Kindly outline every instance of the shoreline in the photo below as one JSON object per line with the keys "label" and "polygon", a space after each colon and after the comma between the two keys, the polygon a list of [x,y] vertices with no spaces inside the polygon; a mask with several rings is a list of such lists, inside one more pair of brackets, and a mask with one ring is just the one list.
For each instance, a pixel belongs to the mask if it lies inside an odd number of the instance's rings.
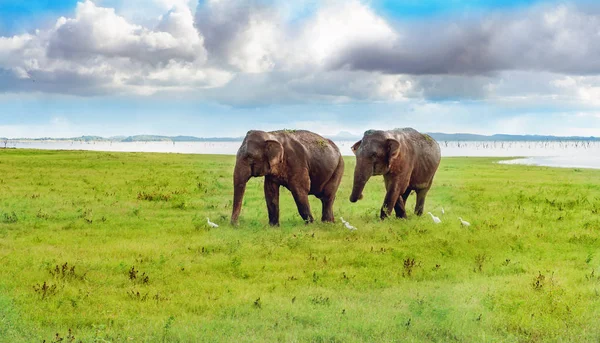
{"label": "shoreline", "polygon": [[[557,147],[532,149],[531,147],[534,143],[524,141],[520,142],[456,142],[441,143],[442,157],[459,157],[498,158],[497,164],[514,165],[522,165],[557,168],[588,169],[600,169],[600,161],[594,158],[600,151],[600,143],[593,143],[584,147],[579,146],[575,143],[553,142]],[[74,141],[23,141],[19,144],[0,148],[0,150],[10,150],[23,149],[45,151],[89,151],[113,153],[150,153],[234,156],[241,142],[177,142],[155,141],[138,142]],[[352,141],[335,142],[346,157],[353,156],[350,148]],[[503,148],[510,144],[513,148]],[[490,147],[490,145],[496,145],[501,147]]]}

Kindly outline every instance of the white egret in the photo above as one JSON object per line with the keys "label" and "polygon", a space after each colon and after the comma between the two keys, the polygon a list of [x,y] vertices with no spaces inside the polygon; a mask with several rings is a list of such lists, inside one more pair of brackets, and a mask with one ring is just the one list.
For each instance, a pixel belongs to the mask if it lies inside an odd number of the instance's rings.
{"label": "white egret", "polygon": [[343,219],[343,217],[340,217],[340,219],[344,225],[347,229],[352,231],[357,230],[356,227],[353,226],[348,222]]}
{"label": "white egret", "polygon": [[464,226],[469,227],[471,224],[469,222],[465,221],[460,217],[459,218],[460,222],[461,220],[461,225]]}
{"label": "white egret", "polygon": [[215,223],[211,222],[209,218],[207,216],[207,222],[210,227],[214,228],[218,228],[220,226]]}
{"label": "white egret", "polygon": [[435,222],[434,223],[438,224],[442,222],[441,221],[440,218],[435,216],[430,212],[427,213],[433,218],[431,219]]}
{"label": "white egret", "polygon": [[442,215],[445,215],[445,211],[443,207],[442,206],[441,211]]}

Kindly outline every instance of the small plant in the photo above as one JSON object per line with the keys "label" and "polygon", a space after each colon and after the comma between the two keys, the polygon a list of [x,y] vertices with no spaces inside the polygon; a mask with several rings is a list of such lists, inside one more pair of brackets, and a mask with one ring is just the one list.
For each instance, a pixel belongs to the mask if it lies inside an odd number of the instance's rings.
{"label": "small plant", "polygon": [[142,192],[138,192],[137,197],[138,200],[155,201],[169,201],[173,195],[169,194],[165,194],[153,192],[153,193]]}
{"label": "small plant", "polygon": [[74,279],[85,280],[85,274],[81,275],[77,275],[75,271],[75,265],[70,265],[66,262],[61,265],[57,265],[52,269],[49,270],[49,273],[56,279],[65,281]]}
{"label": "small plant", "polygon": [[230,263],[233,270],[238,270],[240,268],[241,264],[241,259],[237,256],[233,258]]}
{"label": "small plant", "polygon": [[160,302],[168,301],[171,299],[160,295],[160,294],[158,291],[153,297],[152,295],[152,300],[156,301],[157,305]]}
{"label": "small plant", "polygon": [[535,291],[536,290],[542,290],[545,284],[546,277],[540,272],[539,271],[539,275],[536,277],[535,278],[532,285]]}
{"label": "small plant", "polygon": [[187,204],[184,200],[178,202],[173,205],[173,208],[185,210],[187,208]]}
{"label": "small plant", "polygon": [[33,286],[34,291],[40,295],[42,300],[46,299],[48,297],[56,294],[57,292],[57,287],[54,283],[54,285],[49,284],[44,281],[44,283],[42,284],[38,284]]}
{"label": "small plant", "polygon": [[346,282],[351,281],[349,280],[356,277],[355,275],[351,276],[347,275],[347,273],[345,272],[343,272],[341,278],[343,280]]}
{"label": "small plant", "polygon": [[133,265],[132,267],[128,273],[130,281],[137,284],[148,284],[149,282],[149,277],[145,272],[140,275],[138,269],[137,271]]}
{"label": "small plant", "polygon": [[329,297],[323,297],[319,295],[312,298],[311,299],[311,303],[314,305],[319,305],[328,306],[330,305],[330,301]]}
{"label": "small plant", "polygon": [[19,219],[18,218],[17,214],[13,211],[11,214],[5,213],[3,213],[2,218],[2,222],[8,224],[17,223]]}
{"label": "small plant", "polygon": [[403,267],[404,269],[403,276],[411,277],[412,275],[413,270],[416,265],[416,262],[414,258],[408,258],[403,261]]}
{"label": "small plant", "polygon": [[316,271],[312,273],[314,274],[313,275],[312,277],[313,283],[316,283],[314,284],[318,283],[318,282],[320,278]]}
{"label": "small plant", "polygon": [[476,272],[482,272],[483,270],[484,263],[487,261],[487,256],[484,254],[479,254],[475,256],[475,266],[476,266],[474,270]]}
{"label": "small plant", "polygon": [[163,337],[162,341],[165,342],[167,341],[167,337],[175,319],[175,317],[174,316],[170,316],[167,320],[163,329]]}
{"label": "small plant", "polygon": [[[51,343],[57,343],[62,342],[71,343],[75,342],[75,337],[73,334],[71,329],[69,329],[66,337],[62,337],[59,333],[56,333],[56,334],[52,340]],[[47,340],[42,341],[45,343],[46,341]],[[82,342],[80,339],[78,342]]]}
{"label": "small plant", "polygon": [[131,290],[126,294],[133,300],[141,301],[143,302],[147,300],[148,298],[148,293],[144,294],[141,294],[139,291]]}
{"label": "small plant", "polygon": [[595,270],[591,270],[593,271],[589,274],[586,274],[586,279],[589,281],[596,281],[600,280],[600,277],[595,275]]}
{"label": "small plant", "polygon": [[158,291],[156,294],[150,297],[150,293],[143,294],[138,291],[132,289],[128,293],[127,291],[127,295],[130,299],[139,301],[144,302],[150,300],[154,300],[157,304],[164,301],[168,301],[171,300],[171,299],[161,295]]}
{"label": "small plant", "polygon": [[47,220],[51,217],[50,216],[47,212],[41,209],[37,212],[36,216],[37,218]]}
{"label": "small plant", "polygon": [[253,306],[258,309],[262,309],[262,303],[260,297],[258,298],[254,301]]}
{"label": "small plant", "polygon": [[83,218],[86,223],[91,224],[93,223],[93,211],[90,209],[85,209],[80,217]]}

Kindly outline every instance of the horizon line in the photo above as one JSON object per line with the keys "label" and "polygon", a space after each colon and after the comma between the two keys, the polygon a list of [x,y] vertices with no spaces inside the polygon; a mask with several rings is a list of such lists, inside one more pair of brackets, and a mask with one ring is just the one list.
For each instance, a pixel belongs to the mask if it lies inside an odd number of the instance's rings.
{"label": "horizon line", "polygon": [[[245,136],[225,136],[203,137],[188,135],[170,135],[148,134],[136,134],[134,135],[118,135],[105,137],[96,135],[86,135],[71,137],[20,137],[14,138],[0,137],[2,141],[21,141],[25,140],[46,141],[58,140],[67,141],[114,141],[119,142],[152,141],[174,141],[186,142],[201,141],[236,141],[243,140]],[[579,136],[581,135],[564,136],[537,134],[517,134],[497,133],[489,135],[464,132],[458,133],[432,132],[422,132],[426,134],[440,136],[447,138],[454,136],[466,136],[462,138],[507,138],[511,137],[520,138],[541,138],[545,140],[550,139],[566,139],[573,140],[577,139],[584,140],[600,140],[600,137],[594,136]],[[324,137],[332,139],[360,139],[364,135],[343,131],[333,135],[321,135]]]}

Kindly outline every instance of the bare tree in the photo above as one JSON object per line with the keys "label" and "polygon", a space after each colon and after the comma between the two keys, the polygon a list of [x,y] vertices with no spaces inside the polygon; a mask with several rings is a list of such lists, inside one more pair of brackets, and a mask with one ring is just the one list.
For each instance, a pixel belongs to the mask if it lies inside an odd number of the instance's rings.
{"label": "bare tree", "polygon": [[8,140],[9,139],[5,139],[4,142],[4,148],[6,149],[7,148]]}

